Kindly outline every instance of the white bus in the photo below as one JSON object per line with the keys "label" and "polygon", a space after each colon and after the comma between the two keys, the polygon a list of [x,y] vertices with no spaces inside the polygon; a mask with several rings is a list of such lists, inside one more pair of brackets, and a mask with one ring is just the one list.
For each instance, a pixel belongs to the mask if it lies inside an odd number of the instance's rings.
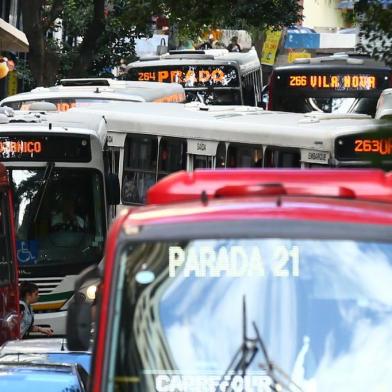
{"label": "white bus", "polygon": [[[107,105],[104,109],[97,106],[81,109],[75,109],[57,115],[57,121],[65,126],[88,126],[93,128],[106,130],[112,171],[118,174],[121,184],[121,204],[144,204],[147,189],[161,178],[177,170],[193,170],[197,168],[267,167],[272,168],[300,167],[304,168],[319,167],[364,167],[376,164],[388,168],[392,163],[390,147],[384,145],[387,141],[375,141],[381,137],[379,133],[380,129],[390,129],[390,124],[372,119],[365,115],[335,115],[320,113],[311,113],[305,114],[264,111],[256,107],[233,106],[227,107],[195,105],[158,105],[145,103],[136,105],[125,104],[119,105]],[[374,145],[369,149],[369,140],[375,139]],[[377,142],[380,147],[377,151]]]}
{"label": "white bus", "polygon": [[39,87],[34,89],[29,92],[22,93],[7,97],[0,102],[0,106],[8,106],[15,110],[31,110],[32,104],[43,101],[54,103],[59,111],[65,111],[73,107],[82,107],[94,104],[106,104],[112,102],[119,102],[123,101],[140,102],[176,103],[185,102],[185,92],[182,86],[176,83],[171,85],[160,83],[131,82],[109,79],[98,79],[87,78],[85,79],[61,79],[58,85],[50,87]]}
{"label": "white bus", "polygon": [[0,114],[0,161],[6,166],[14,196],[15,223],[20,280],[27,280],[38,284],[40,297],[39,302],[33,305],[35,312],[35,325],[51,325],[56,335],[64,335],[66,311],[69,301],[72,296],[75,279],[82,270],[91,265],[99,263],[102,259],[108,222],[109,205],[118,203],[119,192],[115,185],[116,177],[109,175],[104,163],[103,152],[105,137],[92,130],[58,127],[46,122],[39,114]]}

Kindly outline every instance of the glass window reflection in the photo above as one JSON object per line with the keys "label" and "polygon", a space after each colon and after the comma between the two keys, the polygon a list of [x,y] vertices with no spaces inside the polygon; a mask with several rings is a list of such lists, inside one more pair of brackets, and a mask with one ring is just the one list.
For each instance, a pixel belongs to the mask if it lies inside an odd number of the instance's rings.
{"label": "glass window reflection", "polygon": [[96,170],[48,167],[27,170],[14,168],[9,170],[11,182],[13,187],[17,245],[17,254],[18,262],[23,266],[71,264],[76,263],[96,263],[101,259],[103,251],[105,230],[105,221],[102,177]]}
{"label": "glass window reflection", "polygon": [[[259,331],[273,363],[277,365],[276,376],[282,383],[294,383],[305,391],[345,391],[349,384],[351,390],[362,390],[376,385],[388,391],[392,386],[390,355],[392,344],[392,293],[390,289],[392,278],[392,245],[388,244],[350,241],[267,239],[227,239],[223,240],[199,240],[183,243],[140,244],[128,252],[123,274],[121,306],[122,310],[117,333],[115,377],[117,390],[149,390],[161,382],[170,383],[175,373],[184,382],[185,375],[193,375],[189,382],[199,382],[201,377],[213,377],[217,383],[228,369],[243,342],[244,321],[248,338],[255,339]],[[256,354],[245,370],[241,366],[237,372],[256,377],[266,375],[266,360],[259,345]],[[149,284],[140,284],[135,279],[135,274],[142,269],[150,272],[154,278]],[[124,385],[120,380],[136,375],[140,378],[140,382],[133,385]],[[177,259],[169,255],[173,248],[177,250]],[[170,263],[176,260],[175,267]]]}

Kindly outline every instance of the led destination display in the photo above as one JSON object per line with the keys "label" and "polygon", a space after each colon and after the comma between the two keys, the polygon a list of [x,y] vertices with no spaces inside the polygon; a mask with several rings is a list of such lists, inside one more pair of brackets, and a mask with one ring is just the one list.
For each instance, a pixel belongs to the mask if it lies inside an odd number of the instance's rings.
{"label": "led destination display", "polygon": [[367,134],[363,134],[349,135],[337,138],[335,142],[335,152],[336,158],[342,161],[368,159],[378,158],[383,160],[392,161],[392,137],[387,135],[383,136],[369,133]]}
{"label": "led destination display", "polygon": [[235,67],[227,65],[205,66],[207,65],[178,65],[174,66],[150,67],[131,68],[129,71],[129,80],[164,82],[167,83],[179,83],[186,87],[205,87],[209,86],[222,87],[239,87],[239,82],[238,73]]}
{"label": "led destination display", "polygon": [[331,74],[325,75],[319,75],[315,74],[305,75],[300,74],[298,75],[289,75],[288,80],[288,88],[301,88],[322,89],[326,89],[342,91],[359,90],[371,90],[377,88],[377,79],[375,75],[363,74],[349,74],[335,75]]}
{"label": "led destination display", "polygon": [[91,151],[89,138],[83,136],[51,134],[51,135],[9,135],[0,137],[0,161],[39,161],[78,162],[89,162],[91,159]]}

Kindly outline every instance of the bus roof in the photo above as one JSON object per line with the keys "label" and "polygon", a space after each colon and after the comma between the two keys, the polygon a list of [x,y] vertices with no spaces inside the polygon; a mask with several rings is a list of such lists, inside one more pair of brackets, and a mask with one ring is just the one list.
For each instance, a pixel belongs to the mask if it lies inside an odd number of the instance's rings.
{"label": "bus roof", "polygon": [[237,64],[243,72],[256,68],[260,68],[260,63],[255,48],[253,48],[247,52],[230,52],[225,49],[190,50],[178,51],[171,51],[160,56],[153,56],[142,58],[139,60],[128,64],[127,70],[140,67],[154,67],[176,65],[203,65],[207,64],[212,65]]}
{"label": "bus roof", "polygon": [[307,70],[312,71],[316,71],[335,70],[338,68],[345,70],[367,72],[372,72],[377,71],[386,73],[391,72],[391,68],[381,65],[368,65],[352,64],[348,64],[344,62],[339,63],[337,62],[331,63],[315,63],[293,64],[281,66],[274,68],[273,73],[289,73]]}
{"label": "bus roof", "polygon": [[304,114],[266,111],[255,107],[237,106],[222,106],[206,107],[190,104],[186,105],[168,104],[164,106],[151,103],[132,104],[128,103],[114,104],[107,104],[104,108],[94,105],[84,108],[75,108],[63,113],[47,114],[55,124],[66,126],[77,126],[99,128],[104,117],[105,127],[108,132],[125,134],[131,131],[135,133],[194,139],[265,144],[272,144],[278,146],[288,146],[321,150],[330,150],[334,138],[340,135],[357,132],[365,129],[370,131],[379,127],[380,123],[364,115],[333,115],[321,113],[308,113]]}
{"label": "bus roof", "polygon": [[[57,166],[62,166],[69,167],[74,166],[99,170],[103,170],[102,152],[106,138],[106,133],[101,133],[87,128],[67,127],[55,126],[47,122],[45,123],[13,123],[0,125],[0,144],[6,143],[0,151],[0,161],[3,161],[5,166],[19,167],[34,166],[43,166],[49,162],[55,161]],[[35,150],[25,151],[20,149],[27,146]],[[88,149],[78,148],[80,142],[82,146],[87,146]],[[56,148],[61,143],[61,149]],[[89,140],[89,144],[86,144],[86,140]]]}
{"label": "bus roof", "polygon": [[48,87],[39,87],[27,92],[14,95],[1,100],[0,105],[4,106],[8,103],[20,101],[43,99],[66,98],[82,98],[105,99],[124,101],[146,102],[155,101],[160,101],[169,96],[181,95],[183,97],[182,101],[186,100],[183,87],[179,84],[175,83],[170,84],[157,82],[125,81],[106,79],[62,79],[59,85]]}
{"label": "bus roof", "polygon": [[53,124],[49,121],[45,113],[39,113],[20,111],[13,111],[12,109],[6,108],[8,115],[0,114],[0,135],[4,134],[6,135],[11,132],[28,134],[41,133],[46,133],[51,134],[55,133],[62,134],[74,134],[90,136],[98,139],[100,144],[103,146],[106,141],[106,132],[101,129],[93,129],[88,126],[64,126]]}
{"label": "bus roof", "polygon": [[309,69],[310,70],[317,70],[334,69],[338,68],[350,70],[362,70],[391,72],[391,68],[382,63],[370,58],[363,56],[344,53],[335,53],[335,55],[318,57],[297,59],[291,64],[279,66],[273,69],[275,73],[290,72]]}

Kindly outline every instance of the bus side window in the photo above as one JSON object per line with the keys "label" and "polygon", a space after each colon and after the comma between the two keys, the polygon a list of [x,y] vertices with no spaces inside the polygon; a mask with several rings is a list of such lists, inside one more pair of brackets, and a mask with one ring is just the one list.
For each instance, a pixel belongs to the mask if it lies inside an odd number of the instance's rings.
{"label": "bus side window", "polygon": [[158,179],[160,179],[171,173],[181,170],[186,170],[186,157],[187,143],[185,139],[163,137],[160,141],[159,152]]}
{"label": "bus side window", "polygon": [[247,168],[258,167],[262,167],[262,146],[258,145],[251,145],[236,143],[230,143],[228,148],[227,159],[227,167],[243,167]]}
{"label": "bus side window", "polygon": [[155,184],[157,176],[157,167],[156,163],[158,147],[158,138],[155,136],[139,135],[128,135],[125,143],[124,162],[122,190],[122,202],[125,204],[144,204],[145,198],[148,188]]}
{"label": "bus side window", "polygon": [[265,162],[264,167],[286,167],[290,168],[301,167],[300,156],[300,152],[296,149],[291,149],[275,147],[267,147],[265,153]]}
{"label": "bus side window", "polygon": [[219,142],[217,149],[216,158],[216,168],[225,168],[226,166],[226,143],[224,142]]}
{"label": "bus side window", "polygon": [[116,149],[111,148],[106,150],[105,150],[103,154],[104,158],[105,173],[112,173],[117,174],[119,173],[119,169],[120,151]]}
{"label": "bus side window", "polygon": [[253,74],[254,79],[255,91],[255,97],[257,106],[259,106],[260,108],[262,101],[262,87],[261,74],[261,70],[259,70]]}
{"label": "bus side window", "polygon": [[0,286],[2,285],[9,284],[11,279],[11,265],[12,267],[11,258],[11,251],[10,247],[11,245],[9,231],[10,230],[7,224],[7,213],[8,209],[7,204],[7,195],[1,192],[0,195]]}
{"label": "bus side window", "polygon": [[255,87],[253,83],[252,73],[248,75],[246,75],[243,79],[243,91],[244,105],[253,106],[254,106],[258,103],[255,100]]}

